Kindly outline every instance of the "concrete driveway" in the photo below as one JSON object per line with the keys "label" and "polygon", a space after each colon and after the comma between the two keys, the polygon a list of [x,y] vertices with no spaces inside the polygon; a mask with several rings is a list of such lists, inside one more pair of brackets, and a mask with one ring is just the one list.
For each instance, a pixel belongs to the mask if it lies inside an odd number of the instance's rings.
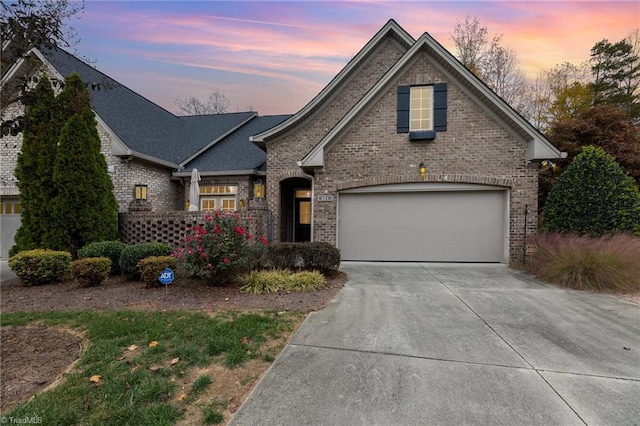
{"label": "concrete driveway", "polygon": [[640,305],[610,296],[565,290],[541,283],[503,265],[346,263],[342,266],[350,279],[327,309],[311,314],[230,422],[234,425],[552,425],[640,425]]}

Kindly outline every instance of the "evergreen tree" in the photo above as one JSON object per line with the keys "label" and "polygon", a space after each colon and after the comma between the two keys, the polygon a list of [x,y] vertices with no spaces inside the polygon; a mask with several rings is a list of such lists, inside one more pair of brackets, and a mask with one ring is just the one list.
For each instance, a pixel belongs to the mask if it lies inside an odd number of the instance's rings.
{"label": "evergreen tree", "polygon": [[91,108],[90,97],[86,87],[78,75],[75,74],[66,79],[64,88],[58,99],[59,111],[65,116],[72,116],[66,122],[60,134],[58,148],[53,173],[53,185],[57,195],[52,205],[53,215],[51,239],[47,242],[51,248],[67,250],[74,254],[86,243],[117,239],[117,219],[118,207],[113,190],[113,184],[108,174],[106,161],[101,152],[101,145],[94,114]]}
{"label": "evergreen tree", "polygon": [[633,47],[626,39],[612,44],[605,39],[594,45],[591,51],[592,70],[595,80],[593,87],[595,104],[610,104],[618,107],[629,113],[635,119],[640,116],[639,90],[640,84],[640,57],[634,52]]}
{"label": "evergreen tree", "polygon": [[551,190],[547,199],[543,223],[544,228],[553,232],[574,233],[598,236],[610,233],[626,231],[640,233],[640,193],[633,179],[624,173],[613,157],[600,148],[588,146],[576,157]]}
{"label": "evergreen tree", "polygon": [[45,77],[39,81],[36,87],[30,94],[26,108],[25,121],[26,125],[24,130],[22,149],[18,156],[15,173],[21,195],[21,224],[15,236],[15,245],[11,250],[12,255],[20,251],[42,247],[50,228],[51,218],[51,205],[55,194],[52,186],[53,166],[55,160],[57,137],[59,131],[55,96],[49,79]]}

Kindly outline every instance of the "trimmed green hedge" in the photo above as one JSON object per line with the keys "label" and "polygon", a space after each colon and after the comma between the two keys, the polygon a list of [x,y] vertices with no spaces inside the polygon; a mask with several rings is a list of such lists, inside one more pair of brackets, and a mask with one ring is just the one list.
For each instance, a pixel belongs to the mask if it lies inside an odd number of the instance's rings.
{"label": "trimmed green hedge", "polygon": [[625,232],[640,234],[640,192],[633,179],[624,173],[613,157],[600,148],[587,145],[573,161],[552,188],[547,199],[543,220],[543,228],[549,232],[568,233],[576,233],[580,235],[595,236]]}
{"label": "trimmed green hedge", "polygon": [[158,278],[165,268],[169,268],[175,270],[177,267],[177,258],[170,256],[150,256],[139,261],[137,268],[141,274],[141,280],[149,287],[160,285]]}
{"label": "trimmed green hedge", "polygon": [[57,251],[40,249],[21,251],[9,259],[8,265],[16,274],[20,279],[21,283],[25,286],[39,285],[62,281],[70,270],[70,266],[72,257],[70,253],[65,251]]}
{"label": "trimmed green hedge", "polygon": [[143,243],[126,246],[122,251],[120,256],[119,265],[123,275],[130,280],[141,280],[141,273],[138,269],[137,264],[143,259],[152,256],[168,256],[173,251],[169,245],[161,243]]}
{"label": "trimmed green hedge", "polygon": [[111,260],[107,257],[90,257],[83,259],[79,259],[71,262],[71,274],[76,283],[83,286],[97,286],[103,284],[108,278],[111,267]]}
{"label": "trimmed green hedge", "polygon": [[115,240],[117,241],[104,241],[91,243],[86,245],[79,250],[78,251],[78,258],[81,259],[87,258],[106,257],[111,260],[111,268],[109,272],[110,275],[115,275],[120,273],[119,261],[121,253],[127,245],[125,242]]}
{"label": "trimmed green hedge", "polygon": [[316,270],[324,273],[338,269],[340,265],[340,251],[330,243],[322,242],[307,242],[303,243],[275,243],[267,246],[267,262],[269,266],[279,269],[293,269]]}

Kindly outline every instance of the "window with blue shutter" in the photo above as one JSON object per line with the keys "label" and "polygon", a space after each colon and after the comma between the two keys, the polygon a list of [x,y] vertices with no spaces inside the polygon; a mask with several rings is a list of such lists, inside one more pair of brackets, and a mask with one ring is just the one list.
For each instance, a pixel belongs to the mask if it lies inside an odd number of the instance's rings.
{"label": "window with blue shutter", "polygon": [[447,87],[446,83],[438,83],[431,86],[399,86],[397,90],[397,133],[409,133],[409,140],[434,140],[437,132],[447,131]]}

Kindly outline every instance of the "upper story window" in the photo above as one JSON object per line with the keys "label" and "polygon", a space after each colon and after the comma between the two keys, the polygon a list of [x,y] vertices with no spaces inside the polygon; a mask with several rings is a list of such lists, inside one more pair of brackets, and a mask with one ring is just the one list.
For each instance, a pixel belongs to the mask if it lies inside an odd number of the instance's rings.
{"label": "upper story window", "polygon": [[409,128],[410,132],[417,131],[422,131],[433,130],[433,86],[418,86],[410,88],[410,113]]}
{"label": "upper story window", "polygon": [[409,133],[409,140],[434,140],[437,132],[442,132],[447,130],[447,83],[437,83],[432,85],[410,86],[399,86],[397,92],[397,133]]}

